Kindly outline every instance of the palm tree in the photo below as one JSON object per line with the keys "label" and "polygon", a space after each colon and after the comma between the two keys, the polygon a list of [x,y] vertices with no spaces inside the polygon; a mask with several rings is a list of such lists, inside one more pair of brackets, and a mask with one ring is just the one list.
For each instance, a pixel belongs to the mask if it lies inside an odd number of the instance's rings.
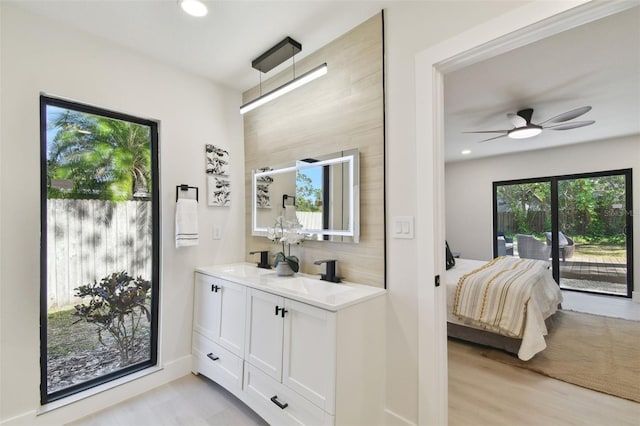
{"label": "palm tree", "polygon": [[[151,151],[150,130],[148,126],[70,110],[52,109],[47,118],[48,126],[52,137],[48,144],[48,153],[47,168],[49,183],[49,198],[93,198],[118,201],[131,199],[134,194],[148,194],[150,190]],[[58,180],[73,182],[71,191],[63,192],[52,183]]]}

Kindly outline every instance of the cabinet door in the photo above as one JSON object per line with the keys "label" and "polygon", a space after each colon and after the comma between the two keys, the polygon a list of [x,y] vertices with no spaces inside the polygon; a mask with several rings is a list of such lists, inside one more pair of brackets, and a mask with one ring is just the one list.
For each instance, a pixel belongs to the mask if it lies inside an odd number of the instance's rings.
{"label": "cabinet door", "polygon": [[217,283],[220,288],[218,292],[220,311],[220,316],[217,323],[218,327],[217,332],[217,340],[219,344],[240,357],[243,357],[245,340],[244,334],[245,328],[246,310],[246,287],[224,280],[216,279]]}
{"label": "cabinet door", "polygon": [[217,337],[220,326],[220,299],[216,290],[215,278],[197,272],[195,276],[194,301],[194,321],[193,330],[216,342],[218,341]]}
{"label": "cabinet door", "polygon": [[336,320],[334,313],[302,303],[287,299],[285,305],[286,313],[284,321],[283,376],[282,382],[288,387],[331,414],[335,414],[336,338],[336,332],[335,328]]}
{"label": "cabinet door", "polygon": [[284,298],[254,289],[247,289],[247,328],[245,344],[245,360],[275,379],[281,382],[282,372],[283,318],[281,308],[284,309]]}

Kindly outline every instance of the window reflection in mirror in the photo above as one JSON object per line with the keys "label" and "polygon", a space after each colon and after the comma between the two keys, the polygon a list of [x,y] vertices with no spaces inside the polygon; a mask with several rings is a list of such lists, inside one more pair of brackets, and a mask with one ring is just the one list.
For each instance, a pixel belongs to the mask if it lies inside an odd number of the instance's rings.
{"label": "window reflection in mirror", "polygon": [[[273,169],[267,167],[254,171],[253,186],[253,235],[263,235],[267,227],[272,227],[276,217],[280,215],[290,218],[293,213],[304,230],[310,235],[308,239],[341,242],[359,242],[359,164],[358,149],[328,155],[312,157],[297,161],[295,166]],[[295,211],[292,209],[295,198]],[[285,200],[282,195],[288,195]]]}

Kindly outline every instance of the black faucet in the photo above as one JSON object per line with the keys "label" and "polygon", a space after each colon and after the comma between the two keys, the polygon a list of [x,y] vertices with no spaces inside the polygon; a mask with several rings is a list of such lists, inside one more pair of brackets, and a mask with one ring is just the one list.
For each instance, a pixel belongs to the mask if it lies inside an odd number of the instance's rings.
{"label": "black faucet", "polygon": [[314,262],[314,264],[319,265],[326,262],[326,273],[321,275],[321,280],[337,283],[341,283],[341,278],[336,275],[336,264],[337,260],[330,259],[332,260],[319,260]]}
{"label": "black faucet", "polygon": [[269,269],[271,269],[268,258],[269,258],[269,254],[268,250],[263,250],[265,251],[253,251],[248,254],[254,255],[252,254],[260,253],[260,262],[256,264],[258,268]]}

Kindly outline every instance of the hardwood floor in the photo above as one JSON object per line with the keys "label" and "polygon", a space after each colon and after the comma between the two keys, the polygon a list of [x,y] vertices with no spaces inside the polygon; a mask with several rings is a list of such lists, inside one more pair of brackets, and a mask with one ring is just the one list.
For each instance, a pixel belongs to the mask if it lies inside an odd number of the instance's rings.
{"label": "hardwood floor", "polygon": [[501,426],[577,425],[584,426],[640,426],[640,404],[594,391],[557,380],[523,369],[507,365],[483,357],[476,353],[472,344],[449,340],[449,426]]}
{"label": "hardwood floor", "polygon": [[[510,366],[482,357],[468,344],[451,340],[448,345],[449,353],[449,426],[560,426],[568,425],[591,426],[640,426],[640,404],[569,384],[526,370]],[[139,396],[127,402],[101,411],[72,423],[76,426],[216,425],[239,426],[267,425],[264,421],[235,397],[216,384],[203,377],[191,374]]]}

